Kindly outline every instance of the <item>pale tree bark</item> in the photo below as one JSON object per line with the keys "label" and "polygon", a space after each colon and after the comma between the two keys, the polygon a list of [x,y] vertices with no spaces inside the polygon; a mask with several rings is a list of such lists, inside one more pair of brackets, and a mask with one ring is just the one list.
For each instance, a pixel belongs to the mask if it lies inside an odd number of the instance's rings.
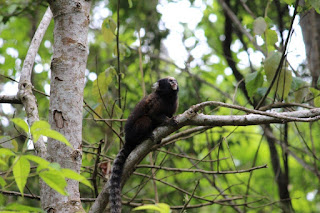
{"label": "pale tree bark", "polygon": [[[73,148],[68,147],[60,142],[52,139],[48,140],[47,152],[49,161],[59,163],[62,168],[69,168],[79,173],[82,161],[82,152],[81,148],[82,136],[82,120],[83,92],[85,81],[85,72],[88,52],[87,43],[88,26],[89,24],[90,1],[79,0],[75,1],[56,0],[49,2],[54,18],[54,51],[51,64],[50,106],[49,111],[49,121],[51,128],[63,134],[69,141]],[[74,180],[67,180],[68,184],[66,188],[68,196],[64,196],[47,186],[45,190],[46,192],[42,201],[42,208],[47,211],[54,212],[84,212],[80,201],[79,182]]]}
{"label": "pale tree bark", "polygon": [[[15,96],[17,100],[21,101],[25,109],[27,116],[29,126],[32,126],[33,123],[39,120],[39,116],[37,102],[35,97],[32,92],[33,86],[31,80],[32,72],[35,58],[39,48],[41,42],[46,30],[49,25],[52,18],[52,14],[49,7],[42,19],[34,36],[29,47],[26,57],[23,64],[18,88],[19,88],[17,96]],[[46,156],[46,147],[42,137],[40,137],[37,143],[33,143],[38,156],[45,158]],[[15,99],[14,96],[10,98]]]}
{"label": "pale tree bark", "polygon": [[[51,21],[52,17],[52,13],[49,7],[45,13],[37,29],[29,47],[26,57],[24,61],[22,69],[18,89],[19,87],[18,93],[15,97],[22,103],[25,109],[27,116],[29,126],[32,126],[33,122],[39,121],[39,116],[37,102],[35,97],[32,92],[33,86],[31,80],[32,72],[35,58],[44,35]],[[34,145],[37,155],[45,159],[47,155],[47,149],[42,136],[37,140],[39,141],[34,141]],[[39,181],[40,187],[40,194],[41,200],[44,200],[44,196],[46,195],[46,191],[44,189],[48,186],[41,180]]]}
{"label": "pale tree bark", "polygon": [[308,64],[308,67],[310,71],[312,79],[312,87],[319,89],[320,89],[320,88],[317,84],[318,78],[319,80],[320,70],[320,18],[320,14],[319,14],[313,9],[311,9],[301,16],[300,26],[301,26],[303,34],[303,36],[306,52]]}

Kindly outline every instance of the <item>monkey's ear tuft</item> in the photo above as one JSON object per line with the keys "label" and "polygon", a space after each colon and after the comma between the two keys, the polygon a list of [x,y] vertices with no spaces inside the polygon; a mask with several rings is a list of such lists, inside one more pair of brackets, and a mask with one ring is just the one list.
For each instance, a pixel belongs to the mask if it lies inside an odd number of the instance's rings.
{"label": "monkey's ear tuft", "polygon": [[157,82],[153,84],[152,89],[154,91],[156,91],[159,87],[159,82],[157,80]]}

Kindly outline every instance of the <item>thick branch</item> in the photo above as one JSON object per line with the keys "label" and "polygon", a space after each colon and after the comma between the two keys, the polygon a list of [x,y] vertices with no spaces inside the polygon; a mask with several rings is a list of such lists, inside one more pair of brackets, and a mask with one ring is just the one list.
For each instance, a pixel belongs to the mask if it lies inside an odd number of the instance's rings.
{"label": "thick branch", "polygon": [[20,104],[22,103],[19,98],[15,95],[14,96],[4,95],[0,95],[0,103],[5,103],[16,104]]}
{"label": "thick branch", "polygon": [[319,86],[317,82],[319,78],[320,62],[319,57],[320,59],[320,26],[319,28],[320,15],[314,9],[310,9],[312,10],[308,10],[305,14],[300,15],[301,19],[300,25],[303,33],[303,37],[308,61],[308,65],[312,78],[312,87],[319,89]]}
{"label": "thick branch", "polygon": [[[180,128],[187,125],[206,126],[214,127],[215,126],[241,126],[265,124],[276,123],[284,123],[297,120],[307,122],[315,121],[320,119],[320,108],[291,112],[275,113],[265,112],[257,110],[252,110],[239,106],[227,104],[211,101],[198,104],[191,107],[182,114],[177,116],[176,120],[179,126],[175,127],[159,127],[153,132],[154,140],[148,139],[138,146],[129,156],[125,164],[122,182],[122,186],[133,172],[136,165],[152,150],[157,146],[156,141],[158,141]],[[199,114],[196,112],[208,105],[217,105],[260,114],[238,115],[209,115]],[[107,204],[109,195],[107,185],[106,183],[101,192],[89,212],[102,212]]]}
{"label": "thick branch", "polygon": [[[251,101],[245,86],[245,84],[243,80],[244,78],[243,76],[238,69],[232,55],[231,50],[232,39],[233,29],[231,18],[227,15],[227,11],[225,10],[224,9],[225,15],[225,21],[224,25],[225,25],[224,29],[225,39],[223,42],[223,50],[225,57],[226,60],[229,66],[232,70],[234,76],[239,84],[239,87],[242,91],[246,97],[246,99],[251,103],[249,104],[254,105]],[[229,0],[224,3],[229,7],[230,3]]]}
{"label": "thick branch", "polygon": [[224,0],[219,0],[219,2],[221,5],[223,9],[232,21],[232,22],[239,30],[240,31],[250,40],[257,50],[258,50],[265,54],[265,53],[261,48],[256,42],[253,36],[245,29],[236,15],[230,8],[226,3]]}
{"label": "thick branch", "polygon": [[[24,106],[27,116],[30,127],[34,122],[39,120],[39,116],[38,111],[36,99],[32,92],[33,86],[31,82],[31,75],[34,62],[36,54],[38,51],[39,47],[47,28],[51,21],[52,15],[50,8],[48,8],[42,19],[34,36],[29,47],[26,57],[24,61],[20,79],[19,84],[18,98],[19,98]],[[46,153],[46,147],[43,140],[43,137],[40,137],[37,143],[34,143],[35,148],[38,153],[39,157],[45,157]]]}
{"label": "thick branch", "polygon": [[[275,141],[273,137],[269,137],[268,138],[269,134],[266,134],[266,138],[269,146],[270,152],[270,156],[275,177],[278,187],[279,195],[283,212],[292,212],[292,207],[290,195],[288,188],[288,180],[286,177],[286,173],[281,169],[281,165],[278,152],[275,145]],[[267,129],[267,131],[272,132],[272,131],[269,125],[267,125],[263,128]]]}

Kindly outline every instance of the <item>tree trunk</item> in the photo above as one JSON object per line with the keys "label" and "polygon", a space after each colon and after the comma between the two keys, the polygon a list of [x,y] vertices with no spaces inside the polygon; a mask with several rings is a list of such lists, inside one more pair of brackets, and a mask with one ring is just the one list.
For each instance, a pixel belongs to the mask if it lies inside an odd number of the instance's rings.
{"label": "tree trunk", "polygon": [[281,163],[280,161],[278,152],[275,145],[276,144],[272,129],[270,125],[264,125],[263,127],[268,144],[270,152],[270,156],[273,170],[275,176],[275,180],[277,184],[278,188],[278,192],[282,211],[286,213],[294,212],[291,201],[290,194],[288,188],[289,182],[287,170],[286,168],[284,172],[281,168]]}
{"label": "tree trunk", "polygon": [[320,74],[320,24],[320,14],[319,14],[313,9],[311,9],[304,14],[300,16],[301,18],[300,25],[302,29],[304,42],[305,46],[308,63],[308,67],[310,71],[312,79],[312,87],[319,89],[320,89],[320,86],[316,85]]}
{"label": "tree trunk", "polygon": [[[87,58],[87,39],[89,19],[90,2],[82,0],[76,1],[70,1],[57,0],[49,2],[54,18],[54,51],[51,64],[51,74],[49,120],[52,129],[56,130],[63,134],[69,141],[73,148],[68,147],[61,142],[51,139],[48,140],[48,161],[59,163],[62,168],[69,168],[79,173],[82,161],[82,151],[81,147],[82,137],[82,120],[83,92],[85,80],[85,73]],[[64,196],[47,186],[41,189],[42,206],[46,211],[59,212],[84,212],[80,201],[79,182],[74,180],[67,180],[68,184],[66,188],[68,196]]]}

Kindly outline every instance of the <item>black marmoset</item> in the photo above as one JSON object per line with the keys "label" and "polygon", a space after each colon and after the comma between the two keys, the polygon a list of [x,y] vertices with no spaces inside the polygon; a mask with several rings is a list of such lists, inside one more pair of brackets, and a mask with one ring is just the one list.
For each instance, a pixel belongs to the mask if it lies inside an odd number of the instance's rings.
{"label": "black marmoset", "polygon": [[136,146],[152,135],[152,131],[157,127],[161,125],[173,124],[176,122],[172,119],[170,119],[176,111],[178,106],[178,94],[179,88],[176,79],[172,77],[169,77],[158,80],[153,87],[154,91],[139,102],[129,116],[125,125],[125,144],[116,157],[113,163],[111,177],[109,181],[109,193],[110,213],[121,213],[121,181],[124,165],[127,158]]}

